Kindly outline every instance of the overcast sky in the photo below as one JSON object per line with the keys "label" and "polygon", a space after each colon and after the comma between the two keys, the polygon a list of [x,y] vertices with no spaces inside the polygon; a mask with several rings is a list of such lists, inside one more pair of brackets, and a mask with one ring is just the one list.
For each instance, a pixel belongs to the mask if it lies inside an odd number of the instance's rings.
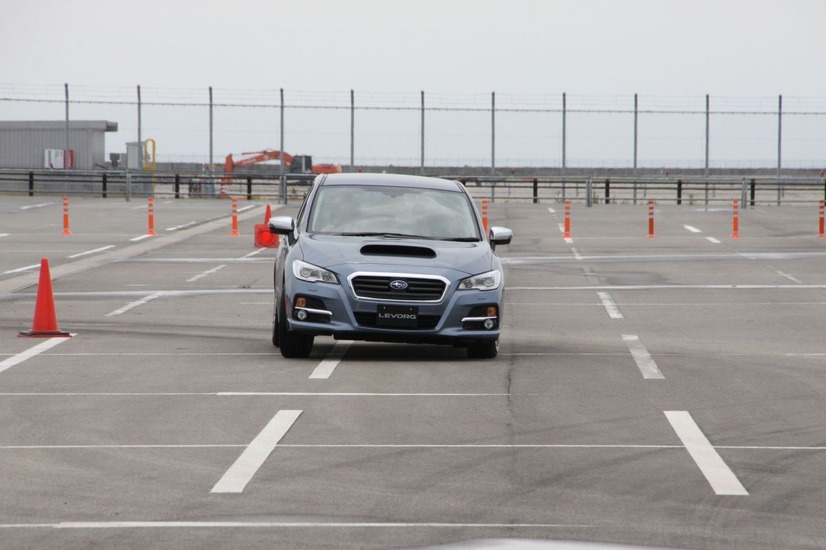
{"label": "overcast sky", "polygon": [[[406,1],[214,0],[0,0],[0,49],[2,53],[0,83],[17,85],[98,86],[199,89],[211,86],[224,89],[385,92],[488,94],[579,94],[587,96],[623,96],[637,93],[650,96],[768,98],[826,98],[826,75],[821,58],[826,51],[826,2],[815,0],[612,0]],[[27,115],[23,105],[0,104],[0,118],[16,118],[14,108]]]}

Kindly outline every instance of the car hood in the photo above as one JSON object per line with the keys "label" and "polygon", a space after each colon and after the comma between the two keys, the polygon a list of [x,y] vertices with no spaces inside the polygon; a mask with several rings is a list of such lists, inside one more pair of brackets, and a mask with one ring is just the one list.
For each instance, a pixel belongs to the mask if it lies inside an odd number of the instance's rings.
{"label": "car hood", "polygon": [[481,273],[492,269],[496,261],[490,246],[486,241],[476,242],[459,242],[419,239],[331,236],[306,234],[301,237],[299,246],[304,260],[315,265],[336,271],[349,271],[372,267],[382,270],[394,267],[404,267],[414,272],[425,271],[429,269],[452,270],[469,275]]}

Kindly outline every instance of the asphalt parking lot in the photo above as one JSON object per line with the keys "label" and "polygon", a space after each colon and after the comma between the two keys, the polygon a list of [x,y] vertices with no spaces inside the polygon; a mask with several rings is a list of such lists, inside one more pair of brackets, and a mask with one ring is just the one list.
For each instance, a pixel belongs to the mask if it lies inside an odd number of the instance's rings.
{"label": "asphalt parking lot", "polygon": [[[826,239],[818,237],[817,204],[742,210],[738,238],[733,240],[730,206],[656,206],[654,239],[649,237],[645,205],[573,206],[570,239],[562,238],[563,205],[496,202],[489,206],[491,224],[513,228],[513,244],[498,249],[506,268],[505,329],[496,360],[470,361],[462,350],[447,347],[338,342],[320,337],[310,359],[286,361],[270,343],[273,251],[253,249],[252,225],[263,221],[264,203],[241,201],[240,237],[231,236],[228,200],[156,200],[156,236],[147,237],[146,200],[80,199],[71,201],[71,235],[63,236],[62,204],[58,198],[0,197],[0,546],[6,548],[182,548],[268,546],[290,548],[414,548],[502,539],[602,542],[682,548],[823,548],[826,540],[826,342]],[[32,324],[40,261],[49,258],[59,327],[75,336],[61,339],[18,338]],[[275,211],[292,215],[297,204]]]}

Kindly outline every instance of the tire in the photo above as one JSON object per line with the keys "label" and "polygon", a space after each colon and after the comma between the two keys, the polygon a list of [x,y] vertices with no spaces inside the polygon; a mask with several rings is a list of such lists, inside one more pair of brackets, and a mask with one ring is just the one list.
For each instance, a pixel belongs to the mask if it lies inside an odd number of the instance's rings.
{"label": "tire", "polygon": [[272,326],[272,343],[274,347],[280,347],[279,333],[278,324],[278,317],[277,312],[278,310],[277,301],[274,305],[273,319]]}
{"label": "tire", "polygon": [[491,359],[497,356],[499,343],[498,339],[493,341],[481,341],[470,344],[467,348],[467,354],[470,359]]}
{"label": "tire", "polygon": [[278,312],[276,324],[276,328],[277,336],[274,332],[273,340],[278,339],[282,356],[286,358],[305,358],[309,356],[312,350],[314,339],[312,335],[299,334],[289,330],[287,325],[285,304],[283,298],[279,302],[277,310]]}

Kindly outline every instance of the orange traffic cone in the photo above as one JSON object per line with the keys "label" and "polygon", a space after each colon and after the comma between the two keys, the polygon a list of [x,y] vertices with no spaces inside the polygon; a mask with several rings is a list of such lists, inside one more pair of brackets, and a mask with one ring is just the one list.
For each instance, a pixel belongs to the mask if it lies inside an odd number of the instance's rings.
{"label": "orange traffic cone", "polygon": [[42,338],[59,337],[72,337],[70,333],[58,330],[52,286],[48,262],[47,258],[42,258],[41,264],[34,318],[31,331],[19,332],[18,337],[38,337]]}
{"label": "orange traffic cone", "polygon": [[269,203],[266,206],[265,212],[264,223],[267,224],[269,223],[271,216],[271,207]]}

